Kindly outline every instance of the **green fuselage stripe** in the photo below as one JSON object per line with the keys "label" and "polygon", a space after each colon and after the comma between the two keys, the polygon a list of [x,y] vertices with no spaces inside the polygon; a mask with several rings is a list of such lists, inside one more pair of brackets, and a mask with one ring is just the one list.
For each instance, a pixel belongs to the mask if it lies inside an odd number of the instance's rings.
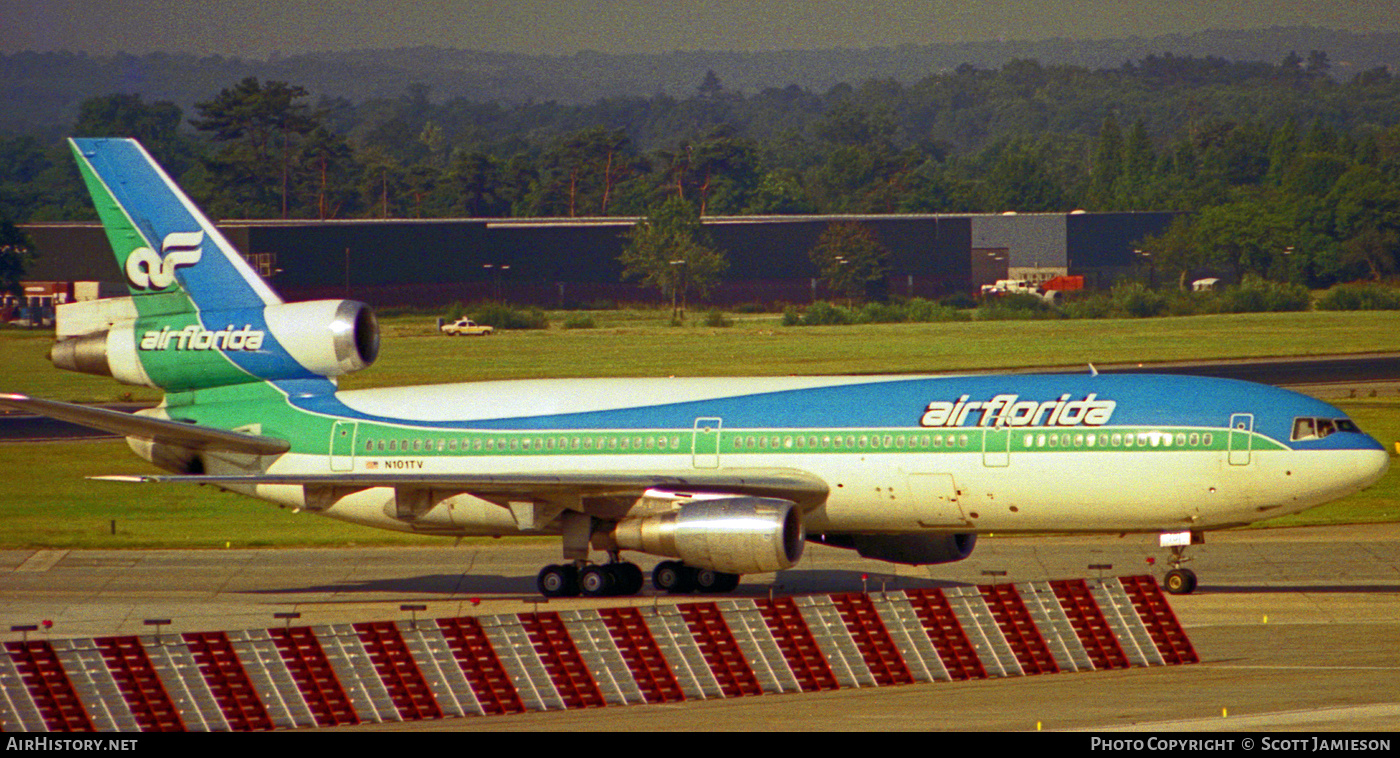
{"label": "green fuselage stripe", "polygon": [[[1132,452],[1229,451],[1231,433],[1237,435],[1234,450],[1279,450],[1285,447],[1261,435],[1225,429],[1176,428],[1113,428],[1086,431],[1014,430],[993,429],[911,430],[872,429],[778,430],[727,430],[720,432],[718,449],[707,447],[720,455],[785,454],[981,453]],[[688,454],[696,449],[698,433],[693,430],[567,430],[476,432],[396,428],[359,422],[353,450],[358,457],[539,455]],[[349,445],[336,449],[337,454],[350,454]]]}

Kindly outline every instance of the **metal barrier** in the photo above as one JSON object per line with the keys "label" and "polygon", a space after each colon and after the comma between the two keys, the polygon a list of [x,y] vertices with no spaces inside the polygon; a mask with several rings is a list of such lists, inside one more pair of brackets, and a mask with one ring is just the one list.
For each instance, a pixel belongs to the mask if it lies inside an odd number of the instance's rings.
{"label": "metal barrier", "polygon": [[874,593],[820,595],[426,620],[175,635],[7,643],[0,659],[0,727],[5,731],[245,731],[474,716],[826,690],[1199,662],[1198,657],[1153,577],[1145,576]]}

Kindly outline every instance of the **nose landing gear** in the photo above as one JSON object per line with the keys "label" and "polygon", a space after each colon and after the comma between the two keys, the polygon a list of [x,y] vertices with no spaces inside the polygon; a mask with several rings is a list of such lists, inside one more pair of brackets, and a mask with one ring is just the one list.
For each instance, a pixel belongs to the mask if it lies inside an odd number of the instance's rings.
{"label": "nose landing gear", "polygon": [[1204,543],[1204,533],[1194,531],[1160,534],[1159,545],[1170,549],[1168,563],[1172,568],[1166,574],[1163,581],[1163,587],[1169,594],[1178,595],[1190,594],[1197,588],[1197,576],[1191,569],[1182,568],[1183,564],[1191,560],[1185,553],[1187,546]]}

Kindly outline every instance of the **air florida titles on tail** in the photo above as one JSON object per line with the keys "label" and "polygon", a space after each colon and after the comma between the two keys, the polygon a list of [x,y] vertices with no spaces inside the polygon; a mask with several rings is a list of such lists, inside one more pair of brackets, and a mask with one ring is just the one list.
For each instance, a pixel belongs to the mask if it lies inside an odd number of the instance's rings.
{"label": "air florida titles on tail", "polygon": [[969,416],[980,411],[980,417],[974,426],[1011,426],[1015,427],[1038,426],[1101,426],[1108,423],[1116,407],[1116,400],[1097,400],[1097,393],[1089,393],[1081,400],[1071,400],[1072,395],[1064,394],[1054,401],[1021,400],[1019,395],[999,394],[986,401],[969,401],[970,395],[963,395],[955,402],[937,401],[929,403],[920,421],[922,427],[956,427],[968,425]]}

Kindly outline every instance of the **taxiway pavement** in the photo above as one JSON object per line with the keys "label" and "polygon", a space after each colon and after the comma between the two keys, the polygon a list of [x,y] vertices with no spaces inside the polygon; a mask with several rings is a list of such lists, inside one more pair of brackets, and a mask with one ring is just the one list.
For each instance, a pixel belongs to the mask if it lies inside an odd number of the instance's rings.
{"label": "taxiway pavement", "polygon": [[[916,729],[1002,730],[1147,728],[1157,730],[1400,730],[1400,524],[1211,532],[1207,544],[1190,549],[1202,585],[1194,595],[1170,599],[1203,660],[1197,665],[746,698],[662,706],[638,706],[373,727],[377,729]],[[427,604],[420,617],[497,614],[596,606],[675,602],[648,589],[638,598],[543,601],[533,587],[539,566],[559,560],[557,541],[487,540],[424,548],[162,551],[0,550],[0,633],[15,640],[10,625],[53,622],[45,636],[60,638],[154,633],[146,619],[171,619],[161,633],[274,626],[276,612],[297,611],[303,625],[409,618],[401,603]],[[972,558],[962,563],[922,568],[897,567],[811,544],[799,570],[747,577],[736,595],[816,593],[1148,573],[1163,572],[1154,535],[981,538]]]}

